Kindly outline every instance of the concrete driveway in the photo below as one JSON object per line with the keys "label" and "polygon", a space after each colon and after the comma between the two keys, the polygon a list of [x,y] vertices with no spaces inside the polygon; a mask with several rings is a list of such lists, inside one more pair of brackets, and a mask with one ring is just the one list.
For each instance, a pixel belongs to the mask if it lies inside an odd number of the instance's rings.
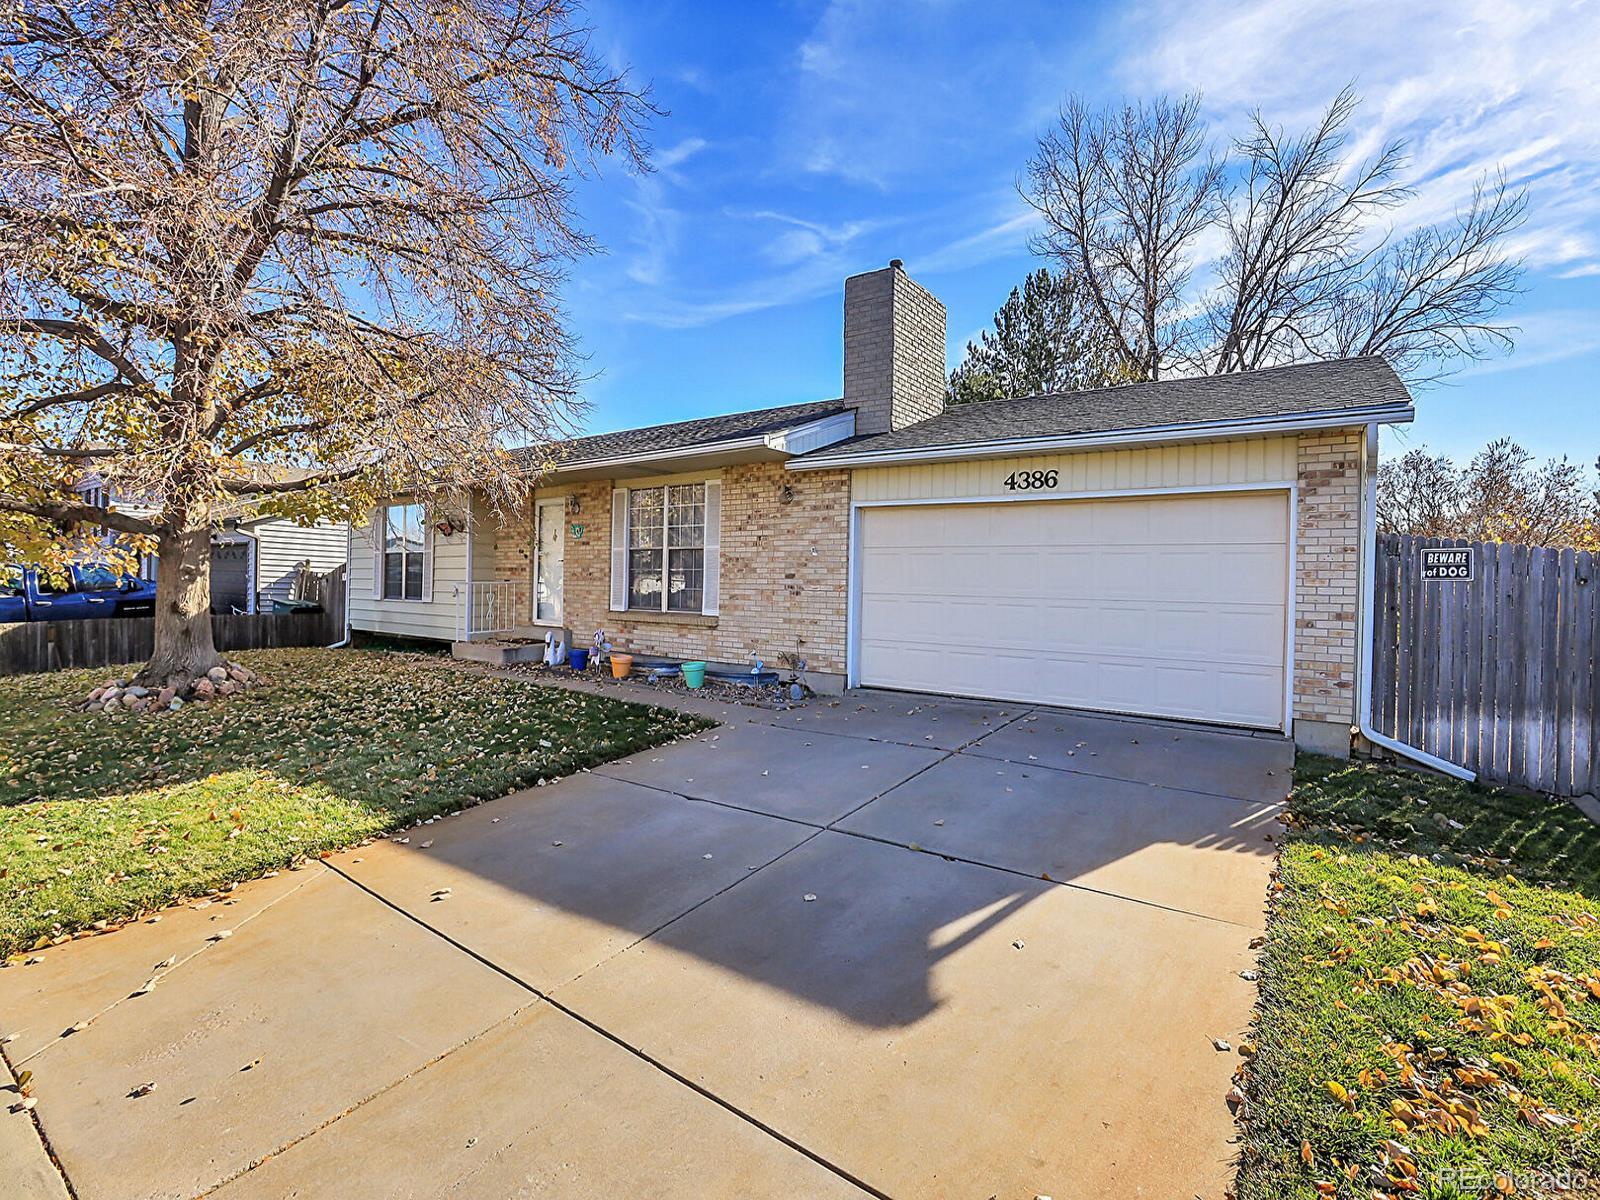
{"label": "concrete driveway", "polygon": [[12,1065],[34,1070],[39,1124],[80,1200],[153,1196],[574,1197],[1220,1197],[1231,1174],[1233,1124],[1224,1099],[1237,1058],[1211,1043],[1240,1040],[1255,991],[1238,973],[1251,965],[1292,753],[1284,740],[1042,710],[883,694],[860,694],[790,713],[715,708],[728,723],[703,735],[438,821],[403,844],[386,841],[238,889],[227,901],[45,953],[38,965],[0,971],[0,1021]]}

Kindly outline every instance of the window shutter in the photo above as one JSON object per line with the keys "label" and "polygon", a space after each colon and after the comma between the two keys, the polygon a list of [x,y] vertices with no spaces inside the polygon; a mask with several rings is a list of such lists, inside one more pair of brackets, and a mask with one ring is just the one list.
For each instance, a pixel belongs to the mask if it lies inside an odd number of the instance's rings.
{"label": "window shutter", "polygon": [[703,551],[703,598],[702,613],[710,615],[719,614],[720,588],[720,506],[721,484],[718,479],[706,482],[705,489]]}
{"label": "window shutter", "polygon": [[372,596],[377,599],[383,599],[384,565],[384,550],[386,511],[384,507],[380,506],[373,510],[373,516],[370,525],[373,543],[373,569]]}
{"label": "window shutter", "polygon": [[613,612],[627,610],[629,585],[628,574],[628,524],[629,490],[625,488],[617,488],[612,491],[610,608]]}
{"label": "window shutter", "polygon": [[431,510],[427,505],[420,508],[420,514],[423,524],[422,602],[431,602],[433,594],[434,532]]}

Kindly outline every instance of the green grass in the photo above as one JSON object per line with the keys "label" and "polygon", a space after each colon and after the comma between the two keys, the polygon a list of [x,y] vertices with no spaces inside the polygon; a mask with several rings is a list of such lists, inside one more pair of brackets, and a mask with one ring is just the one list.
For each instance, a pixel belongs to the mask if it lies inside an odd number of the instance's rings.
{"label": "green grass", "polygon": [[1550,1179],[1589,1176],[1579,1195],[1600,1195],[1600,827],[1565,802],[1476,787],[1389,767],[1301,757],[1263,957],[1254,1054],[1243,1070],[1245,1139],[1237,1190],[1239,1200],[1336,1197],[1481,1197],[1513,1184],[1515,1195],[1556,1195]]}
{"label": "green grass", "polygon": [[244,654],[237,657],[274,684],[223,703],[193,704],[156,718],[78,713],[69,705],[118,670],[77,671],[0,679],[0,953],[11,955],[101,923],[113,923],[414,822],[612,759],[702,728],[699,718],[572,691],[466,673],[419,655],[297,649]]}

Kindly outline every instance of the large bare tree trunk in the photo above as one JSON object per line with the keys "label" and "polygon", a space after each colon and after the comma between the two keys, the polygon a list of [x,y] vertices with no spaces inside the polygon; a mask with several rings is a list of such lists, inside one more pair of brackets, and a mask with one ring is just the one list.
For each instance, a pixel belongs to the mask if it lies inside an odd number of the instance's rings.
{"label": "large bare tree trunk", "polygon": [[142,686],[158,689],[170,687],[180,692],[223,661],[215,648],[210,613],[210,523],[208,506],[196,504],[188,507],[160,538],[152,657],[135,680]]}

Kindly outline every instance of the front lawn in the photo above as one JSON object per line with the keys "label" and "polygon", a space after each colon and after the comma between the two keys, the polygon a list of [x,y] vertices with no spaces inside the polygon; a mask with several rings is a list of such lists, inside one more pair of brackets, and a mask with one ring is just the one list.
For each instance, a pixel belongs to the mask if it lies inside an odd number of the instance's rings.
{"label": "front lawn", "polygon": [[101,922],[113,922],[438,814],[637,751],[705,727],[699,718],[573,691],[465,673],[423,656],[297,648],[237,656],[274,685],[222,703],[194,704],[156,718],[76,713],[68,705],[119,671],[102,669],[0,679],[0,952],[14,954]]}
{"label": "front lawn", "polygon": [[1576,1195],[1600,1195],[1600,829],[1567,803],[1472,786],[1389,767],[1301,757],[1264,950],[1254,1051],[1243,1071],[1245,1137],[1237,1194],[1240,1200],[1335,1196],[1352,1200],[1557,1195],[1561,1185],[1578,1184]]}

